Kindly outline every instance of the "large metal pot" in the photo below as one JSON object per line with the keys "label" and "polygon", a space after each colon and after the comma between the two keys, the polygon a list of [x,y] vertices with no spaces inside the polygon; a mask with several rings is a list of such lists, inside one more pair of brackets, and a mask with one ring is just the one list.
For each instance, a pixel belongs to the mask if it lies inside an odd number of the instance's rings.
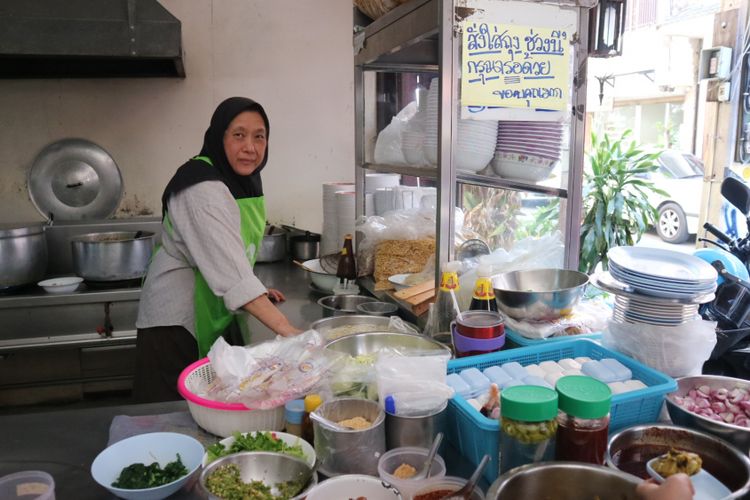
{"label": "large metal pot", "polygon": [[154,233],[142,231],[136,232],[124,232],[115,232],[93,233],[76,236],[71,239],[73,263],[76,274],[90,281],[115,281],[142,278],[146,273],[154,246]]}
{"label": "large metal pot", "polygon": [[35,283],[44,278],[46,272],[48,255],[47,246],[43,225],[32,225],[27,227],[9,226],[0,226],[0,289]]}
{"label": "large metal pot", "polygon": [[286,255],[286,232],[275,232],[277,233],[267,234],[263,236],[256,262],[262,263],[265,262],[276,262],[284,259]]}

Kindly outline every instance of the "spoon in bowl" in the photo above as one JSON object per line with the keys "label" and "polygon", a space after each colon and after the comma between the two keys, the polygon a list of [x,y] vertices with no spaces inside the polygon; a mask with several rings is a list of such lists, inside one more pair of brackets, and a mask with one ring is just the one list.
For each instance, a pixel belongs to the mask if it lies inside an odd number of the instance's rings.
{"label": "spoon in bowl", "polygon": [[[727,487],[711,474],[701,468],[697,473],[689,476],[695,491],[694,500],[709,500],[728,497],[732,493]],[[660,483],[666,479],[654,469],[655,463],[662,457],[660,456],[649,460],[646,464],[646,468],[650,476]]]}
{"label": "spoon in bowl", "polygon": [[476,469],[463,487],[456,491],[448,494],[447,496],[441,498],[440,500],[467,500],[471,498],[474,489],[482,472],[489,461],[489,455],[485,454]]}
{"label": "spoon in bowl", "polygon": [[441,443],[443,438],[443,432],[438,432],[435,437],[432,444],[425,461],[421,469],[413,476],[409,479],[420,479],[429,478],[433,462],[437,451]]}

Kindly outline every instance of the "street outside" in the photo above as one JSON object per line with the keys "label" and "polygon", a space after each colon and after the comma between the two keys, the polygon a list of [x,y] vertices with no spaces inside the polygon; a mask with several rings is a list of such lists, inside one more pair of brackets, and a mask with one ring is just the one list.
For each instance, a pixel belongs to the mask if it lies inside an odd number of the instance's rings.
{"label": "street outside", "polygon": [[654,230],[647,231],[635,246],[638,246],[665,249],[690,254],[696,249],[696,244],[695,246],[696,239],[695,235],[691,235],[686,242],[679,244],[674,244],[663,241],[656,233]]}

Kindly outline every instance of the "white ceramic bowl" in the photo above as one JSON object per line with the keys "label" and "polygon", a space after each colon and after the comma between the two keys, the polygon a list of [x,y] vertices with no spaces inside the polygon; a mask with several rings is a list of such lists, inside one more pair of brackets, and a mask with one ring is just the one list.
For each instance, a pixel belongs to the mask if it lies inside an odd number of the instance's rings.
{"label": "white ceramic bowl", "polygon": [[[304,454],[304,459],[312,468],[315,464],[316,460],[316,455],[313,446],[299,436],[287,433],[275,431],[256,431],[259,432],[270,432],[276,437],[285,443],[291,446],[300,445]],[[234,435],[218,441],[228,449],[235,441]],[[210,463],[208,459],[208,455],[206,452],[203,456],[201,464],[204,468]],[[265,451],[263,450],[245,450],[248,451]]]}
{"label": "white ceramic bowl", "polygon": [[403,274],[399,274],[393,275],[388,278],[388,281],[393,285],[396,290],[400,290],[408,287],[411,285],[406,284],[406,280],[414,273],[405,273]]}
{"label": "white ceramic bowl", "polygon": [[44,289],[47,293],[69,293],[75,291],[83,280],[83,278],[75,276],[70,277],[62,277],[49,279],[38,282],[38,285]]}
{"label": "white ceramic bowl", "polygon": [[[165,498],[178,491],[199,468],[204,452],[203,445],[195,439],[184,434],[168,432],[159,432],[138,435],[119,441],[108,447],[96,457],[91,466],[91,473],[95,481],[118,497],[133,500],[157,500]],[[122,469],[134,463],[150,464],[156,461],[163,467],[177,458],[178,453],[188,473],[175,481],[158,487],[142,489],[125,489],[113,487],[112,483],[116,481]]]}
{"label": "white ceramic bowl", "polygon": [[307,500],[326,500],[345,499],[349,498],[353,499],[363,497],[369,500],[400,500],[403,498],[397,488],[385,482],[380,478],[372,476],[356,474],[351,474],[347,475],[342,475],[330,478],[320,483],[311,489],[307,496]]}
{"label": "white ceramic bowl", "polygon": [[320,290],[328,292],[333,292],[333,288],[340,280],[333,274],[329,274],[324,272],[319,259],[314,259],[303,262],[304,266],[309,269],[308,273],[314,285]]}

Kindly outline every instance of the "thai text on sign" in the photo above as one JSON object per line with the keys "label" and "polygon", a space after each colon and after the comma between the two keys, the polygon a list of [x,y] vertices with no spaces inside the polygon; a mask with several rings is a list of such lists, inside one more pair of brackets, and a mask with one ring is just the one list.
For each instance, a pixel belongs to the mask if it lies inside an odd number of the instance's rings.
{"label": "thai text on sign", "polygon": [[569,96],[570,33],[558,29],[465,21],[463,27],[461,92],[462,106],[502,106],[518,108],[561,110],[566,108]]}

